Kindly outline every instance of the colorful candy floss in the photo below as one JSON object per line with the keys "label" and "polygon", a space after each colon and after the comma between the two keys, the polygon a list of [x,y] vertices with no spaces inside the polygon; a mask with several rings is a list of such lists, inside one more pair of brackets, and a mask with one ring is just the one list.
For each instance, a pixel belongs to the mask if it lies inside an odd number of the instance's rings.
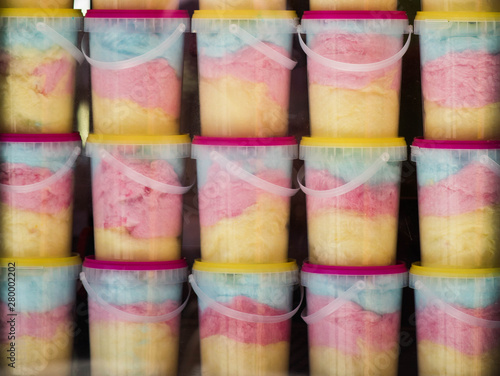
{"label": "colorful candy floss", "polygon": [[466,269],[422,267],[419,263],[414,263],[410,270],[410,286],[415,289],[417,337],[417,348],[419,375],[425,376],[446,375],[454,376],[463,375],[475,375],[494,376],[500,373],[500,269]]}
{"label": "colorful candy floss", "polygon": [[299,307],[292,311],[292,296],[293,288],[298,282],[298,272],[296,262],[291,260],[285,263],[263,264],[228,264],[203,262],[196,260],[193,267],[193,273],[189,278],[191,284],[198,297],[202,375],[210,376],[252,376],[256,375],[277,376],[288,376],[288,370],[290,331],[290,320]]}
{"label": "colorful candy floss", "polygon": [[397,376],[398,372],[399,336],[402,290],[407,284],[407,270],[404,264],[371,267],[331,266],[316,265],[305,262],[301,272],[301,282],[307,289],[307,314],[302,316],[308,325],[310,371],[312,376],[345,375]]}

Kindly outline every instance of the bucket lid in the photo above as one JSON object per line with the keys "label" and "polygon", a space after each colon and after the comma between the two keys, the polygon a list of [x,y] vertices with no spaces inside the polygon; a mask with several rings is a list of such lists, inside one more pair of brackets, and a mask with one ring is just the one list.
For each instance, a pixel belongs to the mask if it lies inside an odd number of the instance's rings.
{"label": "bucket lid", "polygon": [[243,27],[249,24],[249,21],[257,26],[257,28],[263,28],[267,30],[271,29],[278,33],[288,34],[296,32],[296,28],[298,24],[298,18],[295,11],[263,10],[195,10],[192,19],[192,33],[203,32],[214,32],[219,28],[227,26],[231,23],[235,23]]}
{"label": "bucket lid", "polygon": [[406,12],[402,11],[305,11],[302,20],[309,20],[307,19],[316,20],[326,20],[330,19],[335,20],[360,20],[381,19],[385,20],[389,19],[398,20],[407,20],[408,18]]}
{"label": "bucket lid", "polygon": [[435,149],[473,150],[476,149],[480,150],[491,149],[500,149],[500,140],[472,140],[468,141],[454,140],[437,140],[425,139],[421,137],[414,138],[414,141],[412,147]]}
{"label": "bucket lid", "polygon": [[298,267],[295,260],[291,259],[284,263],[271,263],[253,264],[231,263],[220,263],[208,262],[198,259],[194,261],[193,270],[217,273],[253,274],[270,273],[278,273],[294,271],[298,271]]}
{"label": "bucket lid", "polygon": [[79,10],[74,9],[50,8],[4,8],[0,10],[0,17],[12,17],[35,18],[49,18],[47,19],[58,17],[58,18],[65,17],[83,17],[82,12]]}
{"label": "bucket lid", "polygon": [[333,266],[313,264],[305,261],[302,267],[302,272],[321,274],[356,276],[377,275],[385,275],[407,273],[407,268],[403,262],[394,265],[384,266]]}
{"label": "bucket lid", "polygon": [[443,278],[461,278],[465,279],[476,278],[500,278],[500,268],[470,268],[468,269],[464,268],[430,267],[425,267],[421,265],[421,262],[414,262],[410,269],[410,286],[414,288],[413,282],[420,277]]}
{"label": "bucket lid", "polygon": [[[417,12],[415,19],[415,34],[419,34],[427,28],[431,30],[440,29],[446,29],[456,24],[463,23],[465,28],[473,27],[472,31],[481,32],[487,31],[493,33],[493,35],[500,35],[500,30],[497,25],[500,20],[500,12]],[[478,23],[484,24],[480,29],[476,28]]]}
{"label": "bucket lid", "polygon": [[82,264],[86,268],[109,270],[120,270],[143,271],[170,270],[183,268],[187,268],[187,263],[185,259],[174,260],[170,261],[139,262],[123,261],[114,261],[96,260],[94,256],[87,256]]}
{"label": "bucket lid", "polygon": [[26,143],[63,142],[72,142],[76,141],[80,142],[81,140],[80,134],[77,131],[72,133],[56,134],[16,134],[0,133],[0,142],[11,142]]}
{"label": "bucket lid", "polygon": [[92,9],[87,11],[84,19],[93,18],[103,18],[126,19],[150,19],[154,18],[158,19],[163,18],[189,18],[189,13],[185,10],[134,10],[112,9]]}
{"label": "bucket lid", "polygon": [[299,158],[303,160],[315,160],[324,158],[327,154],[329,156],[339,148],[339,155],[342,155],[346,149],[358,151],[362,151],[363,155],[370,156],[372,155],[377,156],[386,152],[390,155],[390,161],[403,161],[407,160],[407,145],[403,137],[397,138],[337,138],[315,137],[302,137],[300,144],[300,154]]}
{"label": "bucket lid", "polygon": [[31,19],[34,22],[42,22],[52,27],[63,27],[68,30],[76,30],[78,31],[82,29],[82,22],[83,16],[81,10],[71,9],[62,9],[52,8],[48,9],[38,8],[4,8],[0,10],[0,28],[12,27],[15,28],[19,25],[19,27],[25,28],[27,19]]}
{"label": "bucket lid", "polygon": [[[70,257],[52,258],[18,258],[14,257],[6,258],[0,258],[0,268],[7,269],[12,266],[13,262],[16,271],[23,270],[38,270],[41,272],[47,272],[55,269],[56,268],[63,268],[67,269],[64,273],[64,279],[77,279],[82,263],[80,256],[78,254],[74,254]],[[61,275],[60,271],[59,271],[57,279],[60,279]]]}

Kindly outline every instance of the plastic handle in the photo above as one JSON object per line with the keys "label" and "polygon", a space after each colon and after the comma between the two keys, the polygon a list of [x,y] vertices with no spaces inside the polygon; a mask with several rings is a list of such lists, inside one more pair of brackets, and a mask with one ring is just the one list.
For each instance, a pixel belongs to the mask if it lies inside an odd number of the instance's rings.
{"label": "plastic handle", "polygon": [[487,155],[482,155],[480,158],[480,162],[484,164],[492,170],[498,176],[500,176],[500,165],[492,159]]}
{"label": "plastic handle", "polygon": [[86,277],[84,272],[80,272],[80,278],[90,298],[94,299],[100,306],[110,313],[113,314],[123,320],[132,322],[149,323],[156,323],[168,321],[179,315],[188,303],[190,297],[191,291],[189,286],[188,296],[182,304],[174,310],[164,315],[152,316],[148,316],[138,315],[123,311],[113,306],[100,297],[90,285]]}
{"label": "plastic handle", "polygon": [[366,283],[363,281],[357,281],[354,285],[341,294],[335,299],[320,309],[310,315],[305,315],[305,309],[301,315],[302,319],[308,324],[313,324],[325,318],[337,310],[341,307],[348,301],[358,294],[358,292],[366,288]]}
{"label": "plastic handle", "polygon": [[240,167],[235,163],[229,160],[219,153],[213,150],[210,154],[211,159],[217,163],[221,166],[227,171],[234,176],[256,187],[264,190],[270,193],[284,197],[290,197],[296,194],[300,190],[299,188],[293,189],[284,187],[271,183],[252,174]]}
{"label": "plastic handle", "polygon": [[306,43],[303,40],[301,36],[302,31],[300,25],[298,28],[298,36],[299,42],[302,48],[307,55],[309,57],[326,67],[349,72],[369,72],[383,69],[392,65],[401,59],[407,51],[411,42],[411,36],[413,32],[413,27],[409,24],[408,31],[408,38],[402,49],[394,55],[384,60],[373,63],[359,64],[340,62],[329,59],[317,53],[308,47]]}
{"label": "plastic handle", "polygon": [[157,57],[162,55],[164,51],[168,50],[183,34],[186,29],[186,25],[181,22],[169,37],[157,46],[144,54],[136,57],[121,61],[113,62],[105,62],[96,60],[89,57],[86,53],[83,47],[83,39],[82,42],[82,49],[83,55],[90,65],[100,69],[117,70],[132,68],[152,60]]}
{"label": "plastic handle", "polygon": [[101,149],[99,152],[101,158],[111,164],[115,168],[129,178],[142,185],[163,193],[182,195],[189,191],[192,187],[194,183],[186,187],[182,186],[178,186],[172,185],[165,183],[159,182],[153,179],[143,175],[137,172],[117,159],[104,149]]}
{"label": "plastic handle", "polygon": [[389,153],[385,152],[370,166],[362,173],[349,182],[339,187],[328,190],[315,190],[308,188],[301,183],[301,181],[304,177],[304,167],[301,167],[297,175],[297,180],[300,187],[304,193],[313,197],[324,198],[336,197],[347,193],[357,188],[367,182],[372,177],[389,161],[390,157]]}
{"label": "plastic handle", "polygon": [[284,67],[291,70],[296,66],[297,62],[283,55],[264,43],[260,40],[256,38],[245,30],[241,28],[236,24],[231,24],[229,27],[229,31],[234,35],[247,44],[268,57]]}
{"label": "plastic handle", "polygon": [[496,321],[479,318],[468,314],[461,311],[446,303],[433,294],[430,290],[426,288],[422,281],[417,281],[415,284],[415,289],[423,293],[436,305],[443,311],[450,316],[455,318],[469,325],[483,327],[493,329],[500,329],[500,321]]}
{"label": "plastic handle", "polygon": [[79,64],[82,64],[84,61],[84,56],[82,52],[74,45],[55,30],[46,24],[42,22],[38,22],[36,25],[37,30],[41,32],[50,38],[54,42],[63,48],[69,53],[71,54],[74,59],[78,61]]}
{"label": "plastic handle", "polygon": [[0,189],[5,192],[14,193],[28,193],[40,190],[45,188],[55,183],[71,170],[82,149],[78,146],[76,146],[70,156],[63,166],[55,173],[46,179],[42,181],[35,183],[27,185],[16,185],[0,184]]}
{"label": "plastic handle", "polygon": [[301,286],[301,297],[298,306],[290,312],[281,315],[269,316],[253,314],[243,312],[234,310],[219,303],[205,294],[197,284],[193,274],[189,275],[189,281],[191,284],[194,291],[201,300],[210,307],[219,313],[226,316],[237,320],[256,323],[279,323],[291,319],[298,311],[302,303],[304,295],[303,289]]}

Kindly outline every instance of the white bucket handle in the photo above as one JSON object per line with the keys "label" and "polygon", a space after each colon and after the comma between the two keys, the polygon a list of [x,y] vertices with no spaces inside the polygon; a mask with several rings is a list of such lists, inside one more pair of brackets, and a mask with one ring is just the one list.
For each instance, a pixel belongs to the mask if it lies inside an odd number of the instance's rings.
{"label": "white bucket handle", "polygon": [[226,158],[221,154],[213,150],[210,154],[211,159],[217,163],[232,175],[256,187],[264,190],[270,193],[284,197],[290,197],[296,194],[301,188],[288,188],[277,185],[256,176],[247,171],[240,167],[235,163],[231,161]]}
{"label": "white bucket handle", "polygon": [[165,183],[160,182],[137,172],[117,159],[107,151],[103,149],[100,149],[99,154],[101,159],[113,165],[113,167],[117,169],[126,176],[137,183],[163,193],[180,195],[184,194],[190,190],[194,184],[194,183],[188,186],[178,186],[172,185]]}
{"label": "white bucket handle", "polygon": [[298,28],[298,33],[297,33],[300,45],[309,58],[311,58],[323,66],[343,71],[352,72],[369,72],[383,69],[392,65],[401,59],[407,51],[411,42],[411,36],[413,32],[413,28],[410,24],[408,27],[408,38],[402,49],[394,55],[384,60],[378,62],[361,64],[349,63],[341,62],[329,59],[317,53],[308,47],[301,37],[302,30],[300,26]]}
{"label": "white bucket handle", "polygon": [[362,280],[358,281],[348,289],[341,294],[335,299],[326,305],[310,315],[305,315],[306,310],[302,311],[301,318],[308,324],[313,324],[325,318],[337,310],[341,307],[347,302],[357,295],[359,291],[366,289],[366,283]]}
{"label": "white bucket handle", "polygon": [[424,285],[422,281],[416,281],[415,285],[415,289],[421,292],[431,299],[432,303],[436,304],[440,309],[450,316],[455,318],[467,324],[475,326],[493,329],[500,329],[500,321],[489,320],[476,317],[463,312],[455,308],[449,304],[440,299],[434,294]]}
{"label": "white bucket handle", "polygon": [[221,304],[207,295],[202,290],[197,284],[193,274],[189,275],[189,281],[191,284],[193,289],[199,298],[212,309],[223,315],[237,320],[256,323],[279,323],[291,319],[298,311],[302,303],[304,295],[303,287],[301,289],[301,297],[298,306],[290,312],[285,313],[285,314],[269,316],[246,313],[232,309]]}
{"label": "white bucket handle", "polygon": [[190,297],[191,291],[189,284],[188,285],[189,290],[186,299],[181,305],[171,312],[162,315],[154,316],[148,316],[138,315],[123,311],[113,306],[100,297],[90,285],[86,277],[84,272],[80,272],[80,279],[90,298],[94,299],[98,304],[108,312],[126,321],[144,323],[157,323],[169,321],[179,315],[188,303]]}
{"label": "white bucket handle", "polygon": [[268,57],[289,70],[291,70],[296,66],[297,62],[283,55],[269,46],[240,27],[236,24],[231,24],[229,27],[230,34],[231,33],[250,46]]}
{"label": "white bucket handle", "polygon": [[71,154],[63,166],[57,171],[48,178],[43,180],[36,183],[25,185],[16,185],[0,184],[0,190],[11,193],[28,193],[36,191],[41,190],[55,183],[71,170],[73,166],[81,152],[81,148],[78,146],[73,149]]}
{"label": "white bucket handle", "polygon": [[141,55],[125,60],[114,62],[106,62],[93,59],[87,55],[83,46],[83,39],[82,42],[82,52],[84,57],[91,66],[101,69],[112,70],[118,70],[136,67],[142,64],[152,60],[157,57],[162,55],[164,51],[168,50],[183,34],[186,29],[186,24],[180,23],[171,35],[156,47]]}
{"label": "white bucket handle", "polygon": [[480,156],[480,162],[487,166],[488,167],[498,176],[500,176],[500,165],[486,154]]}
{"label": "white bucket handle", "polygon": [[297,175],[297,180],[301,190],[308,195],[319,198],[326,198],[337,197],[347,193],[357,188],[365,183],[377,173],[390,159],[390,154],[386,152],[377,158],[377,160],[362,173],[354,178],[354,179],[343,185],[329,190],[315,190],[304,186],[301,182],[305,175],[304,170],[302,166]]}
{"label": "white bucket handle", "polygon": [[38,22],[36,25],[37,30],[44,34],[48,37],[54,42],[63,48],[69,53],[70,53],[75,60],[81,65],[84,61],[84,56],[82,52],[72,43],[67,39],[60,34],[55,30],[46,24],[42,22]]}

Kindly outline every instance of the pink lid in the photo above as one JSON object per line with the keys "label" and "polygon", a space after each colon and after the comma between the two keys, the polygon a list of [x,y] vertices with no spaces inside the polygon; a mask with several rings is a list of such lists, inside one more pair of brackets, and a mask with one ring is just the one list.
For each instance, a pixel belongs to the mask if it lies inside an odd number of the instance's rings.
{"label": "pink lid", "polygon": [[92,10],[88,10],[84,18],[109,18],[132,19],[141,19],[148,18],[146,19],[163,18],[189,18],[189,13],[185,10],[125,10],[121,9],[117,10],[101,9],[96,9]]}
{"label": "pink lid", "polygon": [[396,265],[382,266],[329,266],[312,264],[306,261],[305,261],[301,270],[305,272],[320,274],[343,275],[359,276],[370,275],[382,275],[406,273],[407,269],[404,262],[400,262]]}
{"label": "pink lid", "polygon": [[409,19],[404,11],[305,11],[302,19],[338,19],[342,20],[345,19],[353,20],[360,19],[384,19],[405,20]]}
{"label": "pink lid", "polygon": [[500,149],[500,140],[472,140],[468,141],[454,140],[435,140],[425,139],[421,137],[418,137],[414,139],[412,146],[423,148],[438,149]]}
{"label": "pink lid", "polygon": [[195,136],[192,142],[193,145],[204,145],[231,146],[276,146],[297,145],[297,142],[294,136],[286,137],[278,137],[256,138],[234,138],[212,137]]}
{"label": "pink lid", "polygon": [[84,261],[83,264],[84,267],[96,269],[117,270],[169,270],[185,268],[188,266],[186,260],[182,259],[170,261],[144,262],[118,261],[112,261],[96,260],[94,256],[87,256]]}
{"label": "pink lid", "polygon": [[44,142],[60,142],[81,141],[80,135],[77,131],[73,133],[55,134],[14,134],[0,133],[0,142],[31,142],[35,143]]}

